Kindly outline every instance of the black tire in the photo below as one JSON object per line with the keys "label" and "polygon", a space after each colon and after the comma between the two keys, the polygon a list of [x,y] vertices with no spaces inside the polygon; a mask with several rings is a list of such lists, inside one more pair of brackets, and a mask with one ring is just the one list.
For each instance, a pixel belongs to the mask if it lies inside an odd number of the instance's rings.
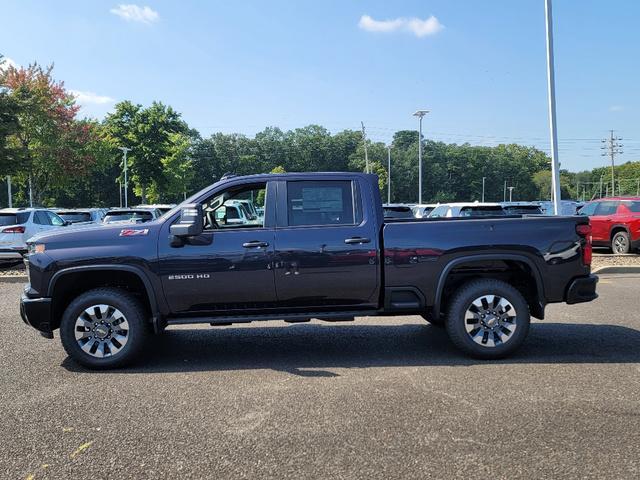
{"label": "black tire", "polygon": [[626,254],[630,252],[630,241],[629,234],[625,231],[617,231],[613,237],[611,243],[612,252],[615,254]]}
{"label": "black tire", "polygon": [[428,315],[421,315],[424,320],[425,320],[432,325],[439,328],[444,328],[445,324],[445,319],[441,316],[437,317],[433,317]]}
{"label": "black tire", "polygon": [[[62,345],[70,357],[81,365],[91,369],[111,369],[126,366],[133,362],[143,349],[145,341],[151,331],[144,309],[138,300],[131,294],[123,290],[115,288],[98,288],[86,292],[80,295],[69,304],[62,317],[60,327],[60,334]],[[121,312],[129,328],[118,331],[126,334],[126,341],[117,352],[100,358],[83,350],[76,338],[76,322],[86,309],[99,304],[108,306]],[[86,323],[86,325],[96,326],[101,315],[95,323]],[[90,328],[88,326],[86,332],[91,335]],[[114,334],[114,340],[104,340],[113,342],[117,341]],[[113,329],[117,328],[114,321]],[[116,348],[112,344],[111,348]]]}
{"label": "black tire", "polygon": [[[528,333],[530,322],[530,316],[528,304],[522,294],[514,287],[502,281],[490,279],[472,281],[462,286],[451,299],[445,324],[447,332],[454,345],[465,353],[475,358],[484,359],[496,359],[506,357],[517,349],[524,341]],[[471,306],[474,301],[479,300],[487,296],[493,296],[502,298],[510,305],[506,312],[499,316],[500,320],[495,316],[496,312],[504,310],[502,306],[497,307],[489,305],[488,311]],[[487,317],[489,322],[494,324],[495,331],[484,325],[485,320],[480,320],[481,313]],[[505,313],[514,309],[516,313],[513,317]],[[466,318],[469,311],[472,318],[468,324]],[[471,311],[477,310],[477,319],[473,318],[476,314]],[[467,331],[467,327],[473,329],[472,333]],[[494,313],[487,313],[490,309]]]}

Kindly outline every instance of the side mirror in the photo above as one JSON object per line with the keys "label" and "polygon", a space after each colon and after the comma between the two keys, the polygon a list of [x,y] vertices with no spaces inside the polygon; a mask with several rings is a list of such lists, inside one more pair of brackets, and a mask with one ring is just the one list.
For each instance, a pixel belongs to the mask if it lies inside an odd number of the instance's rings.
{"label": "side mirror", "polygon": [[179,221],[170,226],[170,234],[178,237],[187,237],[201,235],[204,229],[203,220],[203,210],[201,204],[186,204],[181,209],[181,215]]}

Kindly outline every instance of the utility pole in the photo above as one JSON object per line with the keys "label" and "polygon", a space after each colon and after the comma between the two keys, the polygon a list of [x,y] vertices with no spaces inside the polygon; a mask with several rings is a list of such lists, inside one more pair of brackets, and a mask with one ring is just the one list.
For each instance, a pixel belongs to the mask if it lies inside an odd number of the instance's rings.
{"label": "utility pole", "polygon": [[484,204],[485,200],[485,184],[486,178],[484,175],[482,178],[482,201]]}
{"label": "utility pole", "polygon": [[118,147],[123,153],[124,183],[124,207],[128,209],[128,179],[127,175],[128,171],[127,158],[127,153],[133,149],[126,147]]}
{"label": "utility pole", "polygon": [[368,157],[367,142],[364,123],[361,121],[362,128],[362,132],[364,147],[365,157],[366,169],[366,173],[370,173],[369,162]]}
{"label": "utility pole", "polygon": [[599,185],[599,198],[602,198],[603,190],[603,175],[601,175]]}
{"label": "utility pole", "polygon": [[510,186],[508,187],[509,191],[509,202],[512,202],[512,194],[514,188],[515,188],[514,186]]}
{"label": "utility pole", "polygon": [[8,202],[8,207],[11,208],[12,208],[12,193],[11,176],[9,175],[7,175],[7,182]]}
{"label": "utility pole", "polygon": [[30,207],[33,208],[33,204],[32,185],[32,178],[30,173],[28,180],[29,190],[29,197]]}
{"label": "utility pole", "polygon": [[503,198],[503,202],[506,202],[506,198],[507,184],[507,180],[505,180],[504,183],[504,189]]}
{"label": "utility pole", "polygon": [[556,117],[555,84],[553,49],[553,33],[552,10],[551,0],[545,0],[546,34],[547,60],[548,105],[551,142],[552,174],[552,189],[553,197],[554,215],[560,215],[560,200],[561,202],[559,167]]}
{"label": "utility pole", "polygon": [[419,117],[419,131],[418,154],[418,161],[419,165],[418,172],[419,176],[418,181],[418,204],[422,204],[422,120],[425,115],[430,112],[427,110],[417,110],[413,115]]}
{"label": "utility pole", "polygon": [[388,154],[388,183],[387,187],[388,199],[387,203],[391,203],[391,146],[387,146]]}
{"label": "utility pole", "polygon": [[618,142],[623,139],[620,137],[614,137],[614,130],[610,130],[610,138],[601,140],[604,145],[600,148],[606,151],[602,153],[602,156],[609,156],[611,161],[611,177],[612,187],[611,196],[615,196],[615,155],[623,153],[621,149],[624,146]]}

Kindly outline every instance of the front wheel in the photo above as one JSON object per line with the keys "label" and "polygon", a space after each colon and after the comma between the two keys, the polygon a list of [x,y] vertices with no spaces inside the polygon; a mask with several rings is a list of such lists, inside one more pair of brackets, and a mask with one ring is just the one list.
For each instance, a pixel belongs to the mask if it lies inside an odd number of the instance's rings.
{"label": "front wheel", "polygon": [[630,252],[630,239],[628,233],[624,231],[619,231],[613,236],[612,241],[611,247],[614,254],[626,254]]}
{"label": "front wheel", "polygon": [[524,341],[528,332],[530,321],[528,304],[523,296],[516,288],[500,280],[487,279],[470,282],[462,286],[451,300],[445,325],[450,339],[461,350],[472,357],[484,359],[496,359],[505,357],[517,349]]}
{"label": "front wheel", "polygon": [[139,301],[131,294],[123,290],[115,288],[99,288],[82,293],[68,305],[61,319],[60,334],[62,343],[69,356],[86,367],[94,369],[107,369],[121,367],[131,362],[141,351],[149,331],[144,310]]}

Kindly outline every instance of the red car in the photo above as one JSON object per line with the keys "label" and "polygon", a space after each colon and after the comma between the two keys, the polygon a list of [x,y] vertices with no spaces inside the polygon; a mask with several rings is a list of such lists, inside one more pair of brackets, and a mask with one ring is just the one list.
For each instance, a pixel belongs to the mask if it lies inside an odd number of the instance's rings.
{"label": "red car", "polygon": [[610,247],[614,253],[620,254],[629,252],[640,248],[640,197],[616,197],[612,198],[603,198],[588,203],[581,208],[578,214],[589,216],[592,229],[592,242],[594,246],[603,246]]}

